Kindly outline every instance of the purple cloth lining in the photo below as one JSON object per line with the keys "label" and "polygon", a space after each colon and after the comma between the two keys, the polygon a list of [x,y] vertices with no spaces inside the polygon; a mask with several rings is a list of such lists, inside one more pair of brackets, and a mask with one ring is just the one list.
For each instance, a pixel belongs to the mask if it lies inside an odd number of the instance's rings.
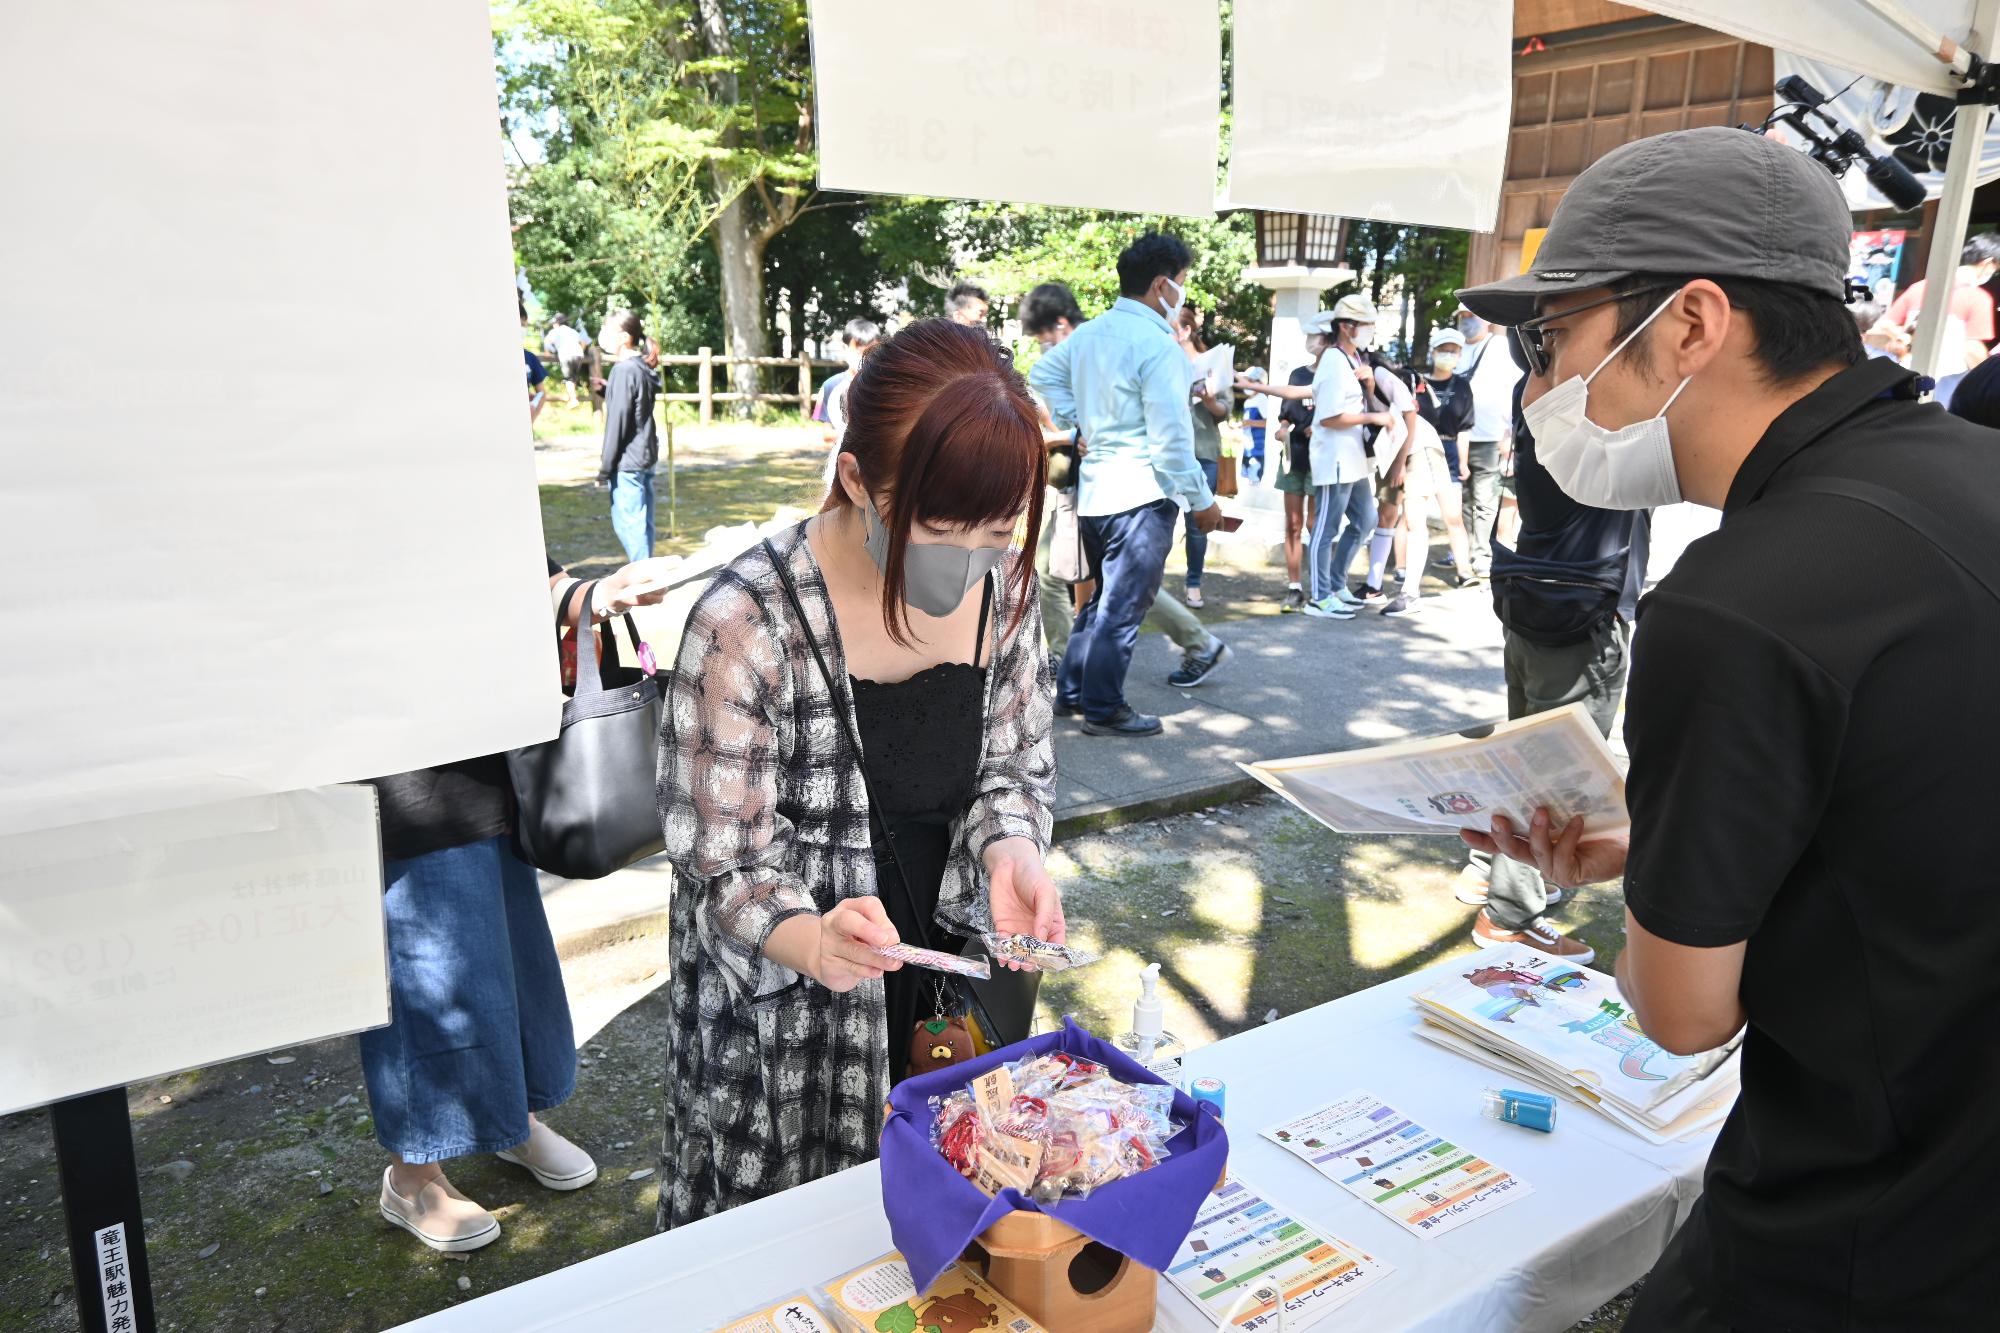
{"label": "purple cloth lining", "polygon": [[1227,1136],[1213,1109],[1175,1090],[1174,1118],[1186,1124],[1167,1144],[1170,1155],[1155,1167],[1095,1191],[1088,1198],[1042,1207],[1010,1187],[991,1199],[938,1154],[930,1141],[931,1097],[944,1098],[995,1066],[1058,1049],[1103,1064],[1127,1084],[1164,1082],[1116,1048],[1079,1028],[1067,1016],[1061,1029],[901,1083],[892,1090],[879,1154],[884,1206],[896,1246],[904,1256],[921,1293],[994,1221],[1017,1209],[1044,1213],[1155,1271],[1168,1267],[1200,1207],[1221,1177],[1227,1158]]}

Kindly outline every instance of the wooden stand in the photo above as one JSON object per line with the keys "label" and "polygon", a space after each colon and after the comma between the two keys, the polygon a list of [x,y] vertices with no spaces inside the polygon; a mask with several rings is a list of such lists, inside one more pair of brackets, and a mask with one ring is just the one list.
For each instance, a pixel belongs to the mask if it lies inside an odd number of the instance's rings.
{"label": "wooden stand", "polygon": [[1053,1333],[1145,1333],[1153,1327],[1158,1293],[1158,1273],[1045,1215],[1018,1210],[998,1220],[972,1244],[965,1257],[1002,1294]]}

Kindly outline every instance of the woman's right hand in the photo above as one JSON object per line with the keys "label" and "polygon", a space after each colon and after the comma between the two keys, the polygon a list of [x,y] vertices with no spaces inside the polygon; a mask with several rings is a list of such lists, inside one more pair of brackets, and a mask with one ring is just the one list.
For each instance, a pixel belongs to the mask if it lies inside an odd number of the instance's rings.
{"label": "woman's right hand", "polygon": [[808,972],[830,991],[847,992],[861,981],[881,978],[885,972],[899,969],[902,963],[883,957],[872,949],[899,943],[900,936],[888,919],[880,899],[871,895],[842,900],[829,912],[818,918],[820,929],[816,963]]}

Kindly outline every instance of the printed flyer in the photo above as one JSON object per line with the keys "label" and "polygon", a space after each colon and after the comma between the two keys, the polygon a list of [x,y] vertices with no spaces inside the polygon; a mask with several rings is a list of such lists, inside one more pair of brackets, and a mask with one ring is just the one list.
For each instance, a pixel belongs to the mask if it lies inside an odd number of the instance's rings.
{"label": "printed flyer", "polygon": [[1231,1175],[1203,1205],[1166,1276],[1221,1328],[1249,1330],[1280,1328],[1290,1331],[1307,1329],[1392,1272],[1393,1266],[1303,1223]]}
{"label": "printed flyer", "polygon": [[954,1333],[958,1330],[984,1329],[997,1333],[1049,1333],[1023,1313],[964,1264],[953,1264],[928,1291],[919,1295],[901,1253],[893,1252],[827,1284],[825,1291],[852,1333]]}
{"label": "printed flyer", "polygon": [[1267,1130],[1263,1133],[1416,1235],[1429,1236],[1451,1230],[1532,1192],[1530,1185],[1464,1147],[1448,1142],[1366,1092],[1354,1092],[1317,1111]]}
{"label": "printed flyer", "polygon": [[721,1327],[715,1333],[838,1333],[832,1321],[809,1297],[801,1293],[790,1299],[744,1316]]}

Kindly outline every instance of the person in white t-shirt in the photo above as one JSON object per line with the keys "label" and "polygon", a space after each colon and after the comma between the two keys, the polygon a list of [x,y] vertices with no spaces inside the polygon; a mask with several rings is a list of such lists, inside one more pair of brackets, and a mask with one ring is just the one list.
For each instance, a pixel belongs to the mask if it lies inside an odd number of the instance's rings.
{"label": "person in white t-shirt", "polygon": [[1387,410],[1392,422],[1373,441],[1372,460],[1376,474],[1377,525],[1370,539],[1369,567],[1361,597],[1368,606],[1388,602],[1392,596],[1385,588],[1391,552],[1398,545],[1403,523],[1404,495],[1412,427],[1418,416],[1411,388],[1377,354],[1368,353],[1363,367],[1369,374],[1363,386],[1371,390],[1370,407]]}
{"label": "person in white t-shirt", "polygon": [[544,346],[561,369],[566,388],[568,405],[577,405],[577,386],[586,380],[588,368],[589,337],[570,325],[566,315],[559,313],[553,316],[553,323],[545,335]]}
{"label": "person in white t-shirt", "polygon": [[1323,618],[1351,619],[1362,601],[1348,589],[1348,574],[1363,537],[1376,528],[1376,497],[1366,438],[1367,427],[1388,427],[1393,420],[1389,412],[1372,409],[1359,374],[1373,372],[1362,357],[1373,341],[1377,313],[1365,296],[1348,295],[1307,322],[1308,331],[1331,333],[1334,344],[1321,356],[1312,389],[1314,417],[1309,456],[1314,495],[1313,521],[1306,552],[1308,582],[1306,614]]}

